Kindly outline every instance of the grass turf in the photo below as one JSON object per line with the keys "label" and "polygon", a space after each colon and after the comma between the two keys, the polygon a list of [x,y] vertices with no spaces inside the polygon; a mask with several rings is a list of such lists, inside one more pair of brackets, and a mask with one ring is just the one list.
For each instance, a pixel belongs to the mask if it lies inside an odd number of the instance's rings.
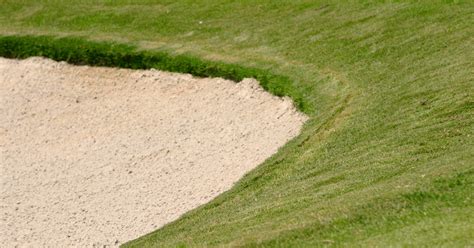
{"label": "grass turf", "polygon": [[190,212],[178,220],[150,234],[130,242],[124,246],[292,246],[380,246],[425,245],[468,246],[474,243],[473,207],[474,121],[474,6],[470,1],[391,2],[291,1],[134,1],[18,1],[2,0],[0,4],[0,35],[28,35],[77,36],[89,40],[125,43],[151,53],[162,53],[168,56],[201,57],[207,63],[225,64],[233,68],[237,64],[273,75],[287,77],[311,118],[300,135],[263,164],[247,175],[233,188],[208,204]]}

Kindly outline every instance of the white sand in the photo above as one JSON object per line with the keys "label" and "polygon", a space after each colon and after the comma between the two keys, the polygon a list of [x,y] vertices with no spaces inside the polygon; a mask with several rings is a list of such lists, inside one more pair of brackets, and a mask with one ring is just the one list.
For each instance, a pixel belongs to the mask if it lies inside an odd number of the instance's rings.
{"label": "white sand", "polygon": [[200,79],[187,75],[150,70],[133,70],[69,65],[41,58],[32,58],[22,61],[0,58],[0,180],[0,247],[22,246],[89,247],[115,246],[154,230],[196,207],[209,201],[232,186],[241,177],[273,154],[283,145],[298,134],[306,117],[296,111],[290,100],[278,98],[262,90],[256,81],[248,79],[237,84],[223,79]]}

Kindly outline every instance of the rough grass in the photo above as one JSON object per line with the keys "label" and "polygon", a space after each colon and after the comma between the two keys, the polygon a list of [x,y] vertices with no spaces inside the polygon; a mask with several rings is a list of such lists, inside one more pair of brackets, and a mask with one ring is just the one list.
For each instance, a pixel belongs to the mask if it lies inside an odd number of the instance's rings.
{"label": "rough grass", "polygon": [[185,54],[209,60],[240,65],[287,77],[301,94],[301,99],[311,107],[305,111],[312,117],[300,136],[285,146],[274,156],[246,176],[232,189],[211,202],[187,214],[178,220],[150,234],[130,242],[126,246],[315,246],[473,246],[473,224],[474,107],[474,4],[470,1],[357,2],[325,1],[151,1],[58,1],[0,1],[0,33],[4,35],[24,35],[80,36],[84,39],[126,43],[150,52],[164,52],[171,56]]}

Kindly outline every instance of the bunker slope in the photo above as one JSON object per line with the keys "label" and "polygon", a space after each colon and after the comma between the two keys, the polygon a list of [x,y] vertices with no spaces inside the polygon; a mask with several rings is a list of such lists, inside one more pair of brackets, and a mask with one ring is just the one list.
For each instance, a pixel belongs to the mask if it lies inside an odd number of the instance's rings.
{"label": "bunker slope", "polygon": [[196,207],[209,201],[232,186],[241,177],[273,154],[283,145],[298,134],[307,117],[297,111],[290,100],[276,97],[262,90],[254,79],[246,79],[239,83],[217,78],[195,78],[189,75],[149,70],[135,70],[71,65],[36,57],[23,60],[0,59],[0,183],[0,246],[68,246],[91,247],[116,246],[154,230]]}

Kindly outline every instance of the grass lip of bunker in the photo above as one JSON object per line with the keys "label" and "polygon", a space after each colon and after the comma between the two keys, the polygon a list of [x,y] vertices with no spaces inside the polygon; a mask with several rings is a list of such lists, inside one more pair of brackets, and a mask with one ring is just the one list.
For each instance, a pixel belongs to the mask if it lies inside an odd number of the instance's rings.
{"label": "grass lip of bunker", "polygon": [[272,73],[271,71],[225,63],[200,59],[196,57],[184,54],[178,55],[173,55],[160,51],[139,51],[135,46],[118,43],[89,41],[80,37],[65,37],[16,35],[8,36],[0,36],[0,57],[21,59],[36,56],[41,56],[57,61],[64,61],[71,64],[139,69],[155,69],[172,72],[187,73],[199,77],[218,77],[238,82],[246,78],[255,78],[264,89],[276,96],[287,96],[291,98],[299,110],[305,113],[310,113],[313,109],[312,104],[305,98],[302,90],[295,87],[288,77]]}

